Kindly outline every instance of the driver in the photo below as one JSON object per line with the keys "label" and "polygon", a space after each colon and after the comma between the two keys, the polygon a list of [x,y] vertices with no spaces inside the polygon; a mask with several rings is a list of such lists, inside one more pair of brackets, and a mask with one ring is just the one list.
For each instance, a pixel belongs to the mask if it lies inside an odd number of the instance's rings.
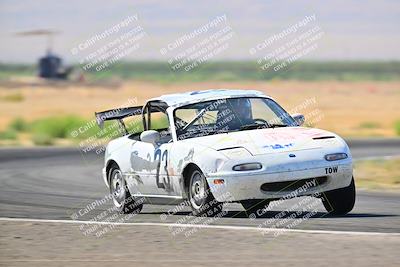
{"label": "driver", "polygon": [[[254,122],[253,118],[252,117],[252,112],[251,103],[249,99],[245,98],[233,98],[231,99],[227,99],[227,103],[226,108],[230,111],[228,115],[224,116],[224,117],[228,118],[229,117],[231,119],[227,119],[224,126],[227,126],[229,130],[236,130],[240,129],[240,127],[244,125],[253,124]],[[219,118],[222,122],[225,118]]]}

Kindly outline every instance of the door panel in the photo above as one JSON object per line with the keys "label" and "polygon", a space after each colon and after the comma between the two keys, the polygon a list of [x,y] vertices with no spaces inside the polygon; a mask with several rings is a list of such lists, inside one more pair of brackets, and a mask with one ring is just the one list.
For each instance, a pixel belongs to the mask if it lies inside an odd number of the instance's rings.
{"label": "door panel", "polygon": [[134,192],[131,193],[137,194],[138,193],[147,194],[151,192],[151,182],[152,170],[155,170],[156,166],[154,162],[154,148],[152,144],[138,141],[131,145],[130,154],[130,165],[131,167],[129,173],[129,182],[133,183]]}
{"label": "door panel", "polygon": [[175,195],[174,190],[172,178],[173,179],[170,175],[168,171],[169,154],[170,148],[172,144],[167,142],[166,144],[162,144],[154,150],[154,156],[156,164],[156,168],[153,173],[156,187],[154,191],[155,194],[170,195]]}
{"label": "door panel", "polygon": [[131,171],[129,175],[130,179],[137,189],[137,193],[139,192],[143,194],[158,195],[165,195],[176,196],[180,194],[179,185],[178,177],[171,176],[168,170],[169,154],[170,147],[174,144],[170,143],[162,144],[159,146],[154,146],[153,144],[137,141],[131,147],[131,154],[130,159],[131,167]]}

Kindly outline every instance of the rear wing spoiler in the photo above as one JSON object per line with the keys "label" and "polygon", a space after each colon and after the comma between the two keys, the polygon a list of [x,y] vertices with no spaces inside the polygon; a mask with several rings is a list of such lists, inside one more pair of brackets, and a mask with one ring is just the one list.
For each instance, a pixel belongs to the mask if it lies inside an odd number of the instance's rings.
{"label": "rear wing spoiler", "polygon": [[95,112],[96,121],[98,125],[102,130],[104,126],[104,121],[111,120],[118,120],[120,124],[124,129],[126,134],[127,134],[127,130],[123,121],[121,120],[124,118],[137,115],[141,115],[143,107],[141,106],[137,106],[133,107],[130,107],[120,108],[99,112]]}

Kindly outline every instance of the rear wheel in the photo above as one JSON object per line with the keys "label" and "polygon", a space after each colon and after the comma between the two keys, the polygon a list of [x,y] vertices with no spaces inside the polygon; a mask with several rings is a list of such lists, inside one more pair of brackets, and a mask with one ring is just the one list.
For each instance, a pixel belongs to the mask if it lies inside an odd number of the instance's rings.
{"label": "rear wheel", "polygon": [[354,178],[352,178],[350,185],[347,187],[334,190],[326,192],[322,195],[322,201],[325,208],[330,214],[335,215],[345,215],[353,209],[355,203],[356,193],[355,189]]}
{"label": "rear wheel", "polygon": [[205,177],[201,171],[197,168],[193,168],[190,174],[190,177],[188,189],[188,193],[190,204],[194,214],[197,215],[218,216],[222,211],[222,203],[217,202],[213,195],[210,191],[208,184]]}
{"label": "rear wheel", "polygon": [[268,206],[270,202],[269,200],[264,200],[255,199],[251,200],[247,200],[241,201],[241,203],[246,212],[247,216],[251,217],[255,217],[263,215],[268,207]]}
{"label": "rear wheel", "polygon": [[143,206],[142,199],[137,199],[130,194],[127,184],[123,176],[121,170],[115,164],[110,171],[110,192],[112,196],[114,206],[116,207],[119,212],[124,213],[138,213],[142,210]]}

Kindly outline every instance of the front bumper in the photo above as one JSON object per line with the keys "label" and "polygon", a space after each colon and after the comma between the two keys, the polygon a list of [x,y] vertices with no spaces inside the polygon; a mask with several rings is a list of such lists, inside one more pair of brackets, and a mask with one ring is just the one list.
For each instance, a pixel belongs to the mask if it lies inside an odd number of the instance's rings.
{"label": "front bumper", "polygon": [[[331,166],[305,169],[303,170],[294,170],[282,172],[253,171],[243,172],[234,171],[230,172],[206,174],[206,177],[211,191],[218,202],[233,202],[251,199],[277,199],[287,197],[294,190],[268,191],[261,190],[261,186],[265,183],[283,182],[314,178],[319,177],[327,177],[326,182],[316,186],[303,188],[303,190],[297,190],[295,196],[302,196],[320,193],[348,186],[351,182],[352,176],[352,165],[350,161],[343,164],[336,164],[337,168],[337,172],[333,173],[329,173],[326,168],[333,167]],[[224,179],[224,184],[214,184],[214,179]]]}

